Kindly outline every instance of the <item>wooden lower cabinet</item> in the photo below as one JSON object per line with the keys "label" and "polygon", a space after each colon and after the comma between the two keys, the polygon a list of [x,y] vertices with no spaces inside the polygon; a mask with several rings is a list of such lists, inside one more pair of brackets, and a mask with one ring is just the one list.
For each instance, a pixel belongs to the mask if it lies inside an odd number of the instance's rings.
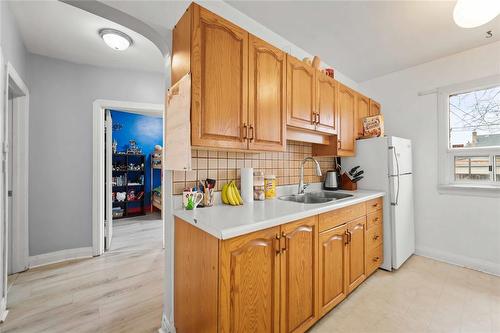
{"label": "wooden lower cabinet", "polygon": [[304,332],[316,322],[318,317],[318,274],[317,270],[318,266],[318,216],[315,216],[287,224],[281,227],[284,244],[284,250],[281,256],[281,333],[296,332]]}
{"label": "wooden lower cabinet", "polygon": [[220,275],[220,332],[279,332],[280,278],[280,257],[275,243],[279,234],[279,226],[221,242]]}
{"label": "wooden lower cabinet", "polygon": [[[343,208],[338,214],[326,213],[225,240],[219,240],[198,228],[178,218],[175,219],[174,284],[174,321],[177,333],[208,332],[240,333],[253,332],[274,333],[305,332],[324,315],[331,310],[381,265],[383,258],[382,253],[383,243],[376,240],[367,243],[367,236],[381,235],[381,212],[371,209],[367,223],[367,204],[356,204],[354,209]],[[320,229],[321,221],[328,221],[329,229]]]}
{"label": "wooden lower cabinet", "polygon": [[323,315],[331,310],[347,296],[347,281],[346,270],[348,257],[347,248],[347,228],[345,224],[320,233],[319,238],[319,302],[320,314]]}
{"label": "wooden lower cabinet", "polygon": [[364,281],[366,277],[365,260],[365,255],[366,249],[365,242],[366,216],[347,223],[348,247],[347,245],[348,257],[348,290],[349,294],[351,292]]}

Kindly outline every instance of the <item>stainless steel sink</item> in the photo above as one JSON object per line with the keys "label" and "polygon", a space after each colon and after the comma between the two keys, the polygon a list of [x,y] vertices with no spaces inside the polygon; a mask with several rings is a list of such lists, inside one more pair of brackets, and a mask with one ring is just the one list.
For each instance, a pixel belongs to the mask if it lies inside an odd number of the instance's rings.
{"label": "stainless steel sink", "polygon": [[343,199],[353,196],[349,194],[331,192],[323,191],[319,191],[317,192],[312,192],[301,194],[287,195],[279,197],[280,200],[311,204],[331,202],[331,201]]}

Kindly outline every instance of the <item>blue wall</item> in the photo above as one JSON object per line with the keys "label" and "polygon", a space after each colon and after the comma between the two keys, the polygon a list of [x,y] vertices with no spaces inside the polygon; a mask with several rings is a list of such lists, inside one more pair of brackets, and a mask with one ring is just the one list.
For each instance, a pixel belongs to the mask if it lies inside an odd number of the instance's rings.
{"label": "blue wall", "polygon": [[[150,185],[151,163],[150,156],[154,150],[154,146],[158,144],[163,147],[163,118],[152,117],[112,110],[111,114],[113,122],[113,140],[117,140],[117,151],[126,151],[130,140],[135,140],[138,146],[142,148],[142,153],[146,155],[145,176],[145,202],[146,206],[150,205],[150,195],[151,189]],[[154,170],[153,184],[153,188],[161,185],[161,170]]]}

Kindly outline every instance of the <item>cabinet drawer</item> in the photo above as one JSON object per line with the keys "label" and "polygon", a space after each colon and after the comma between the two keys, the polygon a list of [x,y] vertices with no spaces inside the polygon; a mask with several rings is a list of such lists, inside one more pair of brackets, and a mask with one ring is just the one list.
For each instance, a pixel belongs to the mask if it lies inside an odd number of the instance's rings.
{"label": "cabinet drawer", "polygon": [[371,213],[367,214],[367,229],[369,229],[376,226],[382,226],[383,222],[383,212],[382,210],[378,210],[378,211]]}
{"label": "cabinet drawer", "polygon": [[383,208],[383,199],[382,197],[378,197],[380,198],[373,199],[366,202],[366,207],[367,213],[370,213],[379,210]]}
{"label": "cabinet drawer", "polygon": [[342,224],[363,216],[366,215],[366,206],[364,202],[362,203],[353,205],[338,209],[330,212],[324,213],[319,215],[319,230],[320,232]]}
{"label": "cabinet drawer", "polygon": [[378,247],[382,243],[383,239],[383,229],[381,224],[378,224],[367,230],[367,236],[366,240],[367,244],[367,250],[370,251],[374,248]]}
{"label": "cabinet drawer", "polygon": [[367,254],[366,263],[366,274],[369,275],[371,274],[382,264],[383,260],[383,243],[380,244],[380,245],[376,247],[369,250],[368,250]]}

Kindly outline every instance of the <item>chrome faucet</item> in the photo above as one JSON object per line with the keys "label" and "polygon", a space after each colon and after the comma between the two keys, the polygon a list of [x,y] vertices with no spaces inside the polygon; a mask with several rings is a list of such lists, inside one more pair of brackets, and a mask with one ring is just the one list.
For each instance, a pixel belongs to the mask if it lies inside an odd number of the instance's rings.
{"label": "chrome faucet", "polygon": [[321,176],[322,174],[320,166],[317,160],[312,157],[308,157],[304,158],[301,164],[300,173],[300,178],[298,188],[298,194],[303,194],[305,189],[308,185],[309,184],[304,185],[304,166],[307,161],[310,160],[314,162],[316,167],[316,174],[317,176]]}

